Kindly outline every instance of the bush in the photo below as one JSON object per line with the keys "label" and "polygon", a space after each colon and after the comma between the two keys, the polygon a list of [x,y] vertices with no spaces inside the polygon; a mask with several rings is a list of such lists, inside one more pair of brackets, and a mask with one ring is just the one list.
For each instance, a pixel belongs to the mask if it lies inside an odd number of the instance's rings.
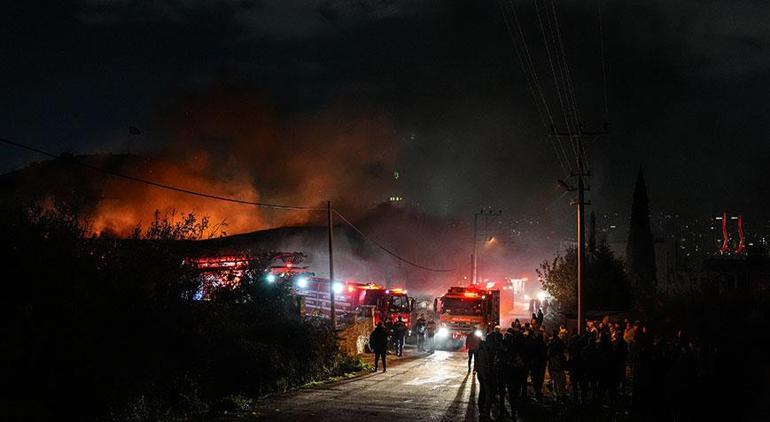
{"label": "bush", "polygon": [[[34,209],[2,209],[0,235],[5,240],[0,251],[8,282],[2,303],[11,316],[5,320],[9,355],[4,358],[11,376],[6,380],[16,387],[5,408],[15,410],[10,419],[24,418],[30,408],[42,419],[188,420],[206,413],[225,397],[234,395],[257,396],[291,388],[338,372],[339,352],[328,321],[299,318],[287,287],[258,282],[257,276],[245,280],[239,288],[216,295],[210,302],[188,301],[198,286],[194,272],[180,264],[183,257],[173,239],[89,239],[79,220],[63,212]],[[178,228],[177,233],[201,233]],[[261,274],[262,268],[254,268],[251,274]]]}

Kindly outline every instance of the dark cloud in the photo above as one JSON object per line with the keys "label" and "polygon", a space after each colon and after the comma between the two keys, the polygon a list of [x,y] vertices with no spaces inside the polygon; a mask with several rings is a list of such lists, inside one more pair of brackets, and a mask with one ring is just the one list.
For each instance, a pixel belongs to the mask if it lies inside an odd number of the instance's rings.
{"label": "dark cloud", "polygon": [[[97,151],[124,149],[126,125],[141,127],[144,133],[136,148],[164,141],[152,130],[167,103],[222,83],[257,90],[281,115],[304,116],[331,109],[341,121],[350,112],[387,118],[399,151],[396,166],[403,176],[401,189],[410,202],[431,213],[456,216],[487,205],[571,224],[564,214],[571,212],[553,180],[563,176],[515,57],[496,1],[167,1],[89,0],[62,3],[50,9],[9,10],[3,17],[6,55],[15,59],[0,71],[8,86],[0,123],[5,135],[58,150]],[[770,183],[759,170],[770,157],[765,121],[770,110],[764,95],[770,87],[770,28],[765,23],[770,5],[761,1],[603,1],[610,136],[589,141],[594,206],[598,209],[628,209],[634,172],[644,162],[653,207],[705,214],[725,208],[757,213],[767,206]],[[576,96],[587,126],[599,126],[605,121],[596,3],[573,0],[558,3],[567,56],[575,82]],[[549,89],[553,79],[546,64],[534,3],[517,3],[543,85]],[[4,170],[20,165],[26,158],[3,158]],[[550,0],[538,0],[540,7],[550,5]]]}

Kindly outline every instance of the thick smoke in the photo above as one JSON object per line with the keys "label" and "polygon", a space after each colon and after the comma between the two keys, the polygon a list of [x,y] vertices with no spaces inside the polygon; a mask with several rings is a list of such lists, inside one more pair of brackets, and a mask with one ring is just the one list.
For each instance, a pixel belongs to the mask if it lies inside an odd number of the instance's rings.
{"label": "thick smoke", "polygon": [[[219,88],[179,99],[168,105],[158,118],[153,133],[145,135],[155,143],[149,153],[152,158],[139,167],[129,166],[121,170],[133,175],[201,192],[261,202],[308,206],[324,206],[327,199],[354,217],[387,198],[397,150],[392,129],[386,118],[350,111],[333,111],[287,118],[274,111],[261,97],[251,92],[227,88]],[[179,213],[194,212],[200,216],[208,216],[213,223],[226,222],[229,234],[285,225],[297,225],[320,221],[319,213],[303,211],[279,211],[234,204],[166,191],[150,186],[114,179],[105,184],[103,197],[93,218],[95,231],[126,235],[138,222],[151,220],[156,209],[165,214],[175,210]]]}

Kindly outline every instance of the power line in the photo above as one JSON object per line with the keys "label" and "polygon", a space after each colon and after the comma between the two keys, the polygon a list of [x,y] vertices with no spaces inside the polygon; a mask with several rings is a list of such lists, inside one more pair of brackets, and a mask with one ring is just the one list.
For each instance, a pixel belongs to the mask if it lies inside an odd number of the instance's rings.
{"label": "power line", "polygon": [[[526,79],[546,132],[550,134],[551,128],[555,127],[553,116],[546,98],[543,91],[538,74],[530,53],[525,35],[518,18],[518,14],[513,3],[509,1],[501,0],[499,4],[507,31],[516,51],[521,67]],[[558,161],[564,173],[568,175],[571,171],[568,158],[565,150],[561,142],[560,138],[549,136],[552,145]],[[543,109],[545,112],[545,117],[543,114]]]}
{"label": "power line", "polygon": [[[289,210],[320,211],[324,211],[327,209],[321,207],[299,206],[276,204],[251,201],[200,192],[129,175],[86,163],[74,158],[67,158],[67,161],[73,164],[99,172],[115,177],[167,190],[205,198],[240,204],[249,205],[265,208]],[[0,138],[0,142],[22,149],[40,154],[55,159],[63,157],[35,147],[16,142],[5,138]]]}
{"label": "power line", "polygon": [[602,12],[602,8],[601,6],[602,0],[598,0],[598,17],[599,25],[600,47],[600,53],[603,84],[604,106],[605,122],[609,120],[608,113],[608,99],[607,76],[605,54],[605,48],[604,33]]}
{"label": "power line", "polygon": [[556,5],[554,0],[551,0],[551,4],[553,13],[554,25],[558,40],[565,73],[565,81],[570,97],[574,115],[575,121],[579,124],[581,120],[579,106],[578,108],[574,87],[574,83],[571,76],[570,71],[562,38]]}
{"label": "power line", "polygon": [[334,209],[333,212],[344,222],[360,235],[361,235],[363,239],[373,244],[391,256],[402,262],[420,269],[431,272],[452,272],[456,269],[439,269],[427,267],[421,265],[402,257],[393,251],[368,236],[340,213],[338,210]]}
{"label": "power line", "polygon": [[[554,81],[554,86],[565,123],[566,129],[570,134],[573,132],[572,127],[574,123],[569,112],[569,102],[565,108],[565,102],[562,95],[561,80],[557,75],[556,68],[560,69],[558,74],[563,75],[561,65],[557,58],[555,68],[550,47],[550,43],[546,34],[545,26],[543,22],[537,0],[535,0],[534,5],[542,35],[547,57]],[[574,154],[578,152],[571,134],[568,138]],[[548,31],[554,39],[551,23],[547,19]],[[555,40],[554,40],[554,49],[558,49]],[[567,97],[566,91],[563,96]],[[552,128],[556,127],[552,123]],[[560,137],[555,136],[560,141]],[[569,162],[566,158],[566,151],[565,154],[565,159]]]}
{"label": "power line", "polygon": [[[89,164],[73,158],[69,158],[67,162],[92,170],[127,180],[152,186],[159,188],[205,198],[222,201],[265,208],[289,210],[320,211],[328,211],[328,208],[303,206],[296,206],[249,201],[245,200],[200,192],[132,176]],[[456,269],[436,269],[423,266],[402,257],[368,236],[340,213],[335,209],[331,210],[336,214],[348,225],[367,241],[373,244],[395,258],[403,262],[425,271],[438,272],[450,272]],[[61,156],[38,148],[23,144],[4,138],[0,138],[0,142],[17,148],[22,149],[43,155],[54,159],[61,158]]]}

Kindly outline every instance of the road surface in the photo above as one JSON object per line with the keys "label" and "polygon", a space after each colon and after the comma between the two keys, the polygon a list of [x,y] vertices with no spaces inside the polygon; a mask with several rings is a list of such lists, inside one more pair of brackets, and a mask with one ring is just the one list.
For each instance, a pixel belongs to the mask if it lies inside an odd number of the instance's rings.
{"label": "road surface", "polygon": [[417,421],[476,421],[478,417],[476,405],[470,398],[477,396],[478,384],[474,375],[467,372],[467,353],[437,351],[424,357],[400,362],[383,373],[371,374],[351,380],[281,395],[274,398],[258,407],[255,416],[239,420],[296,421],[303,420],[344,422],[349,421],[412,420]]}

